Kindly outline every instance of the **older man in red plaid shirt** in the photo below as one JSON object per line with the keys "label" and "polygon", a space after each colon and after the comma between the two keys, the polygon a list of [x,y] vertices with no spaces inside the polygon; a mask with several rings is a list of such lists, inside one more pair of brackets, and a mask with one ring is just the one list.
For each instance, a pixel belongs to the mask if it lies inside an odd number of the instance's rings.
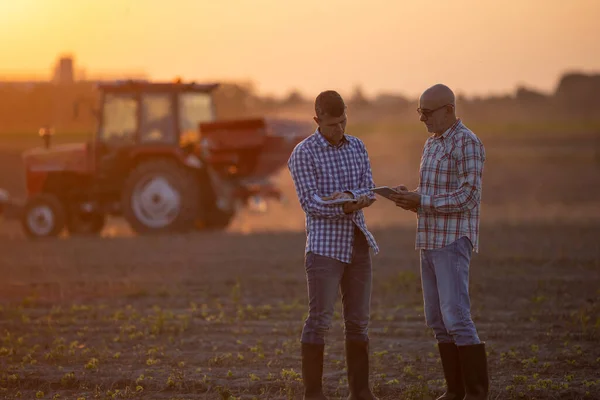
{"label": "older man in red plaid shirt", "polygon": [[396,188],[399,192],[393,199],[399,207],[416,212],[418,217],[416,248],[420,250],[422,282],[426,323],[434,332],[438,345],[447,386],[447,390],[439,400],[488,399],[488,379],[485,343],[481,342],[470,314],[469,281],[469,268],[472,251],[479,252],[479,226],[483,168],[485,159],[485,149],[479,138],[456,117],[455,97],[451,89],[444,85],[438,84],[426,90],[421,96],[418,110],[421,120],[432,135],[426,141],[421,159],[419,188],[410,192],[402,185]]}

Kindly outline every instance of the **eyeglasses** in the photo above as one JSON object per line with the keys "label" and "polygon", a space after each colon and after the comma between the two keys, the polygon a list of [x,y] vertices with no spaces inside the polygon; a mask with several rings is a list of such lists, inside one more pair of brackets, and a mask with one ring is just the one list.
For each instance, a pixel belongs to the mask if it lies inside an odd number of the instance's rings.
{"label": "eyeglasses", "polygon": [[432,110],[419,108],[417,110],[420,116],[424,116],[427,118],[429,118],[434,112],[443,108],[449,105],[453,107],[454,107],[454,105],[450,103],[446,104],[445,104],[437,108]]}

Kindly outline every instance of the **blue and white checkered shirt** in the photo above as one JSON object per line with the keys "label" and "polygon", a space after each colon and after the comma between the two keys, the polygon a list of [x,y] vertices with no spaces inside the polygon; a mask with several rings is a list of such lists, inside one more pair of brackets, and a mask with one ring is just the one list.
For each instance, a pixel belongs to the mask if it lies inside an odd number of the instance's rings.
{"label": "blue and white checkered shirt", "polygon": [[321,197],[329,196],[336,192],[350,192],[356,197],[367,194],[371,199],[375,196],[371,189],[376,186],[373,181],[369,158],[365,145],[360,139],[346,134],[338,146],[334,146],[325,139],[318,129],[313,134],[305,139],[296,146],[289,159],[288,165],[300,204],[306,215],[305,225],[307,237],[305,253],[311,252],[324,256],[334,258],[349,264],[352,260],[355,225],[363,232],[370,246],[377,255],[379,250],[373,235],[368,231],[362,209],[350,214],[345,214],[342,205],[320,205],[313,197],[315,193]]}

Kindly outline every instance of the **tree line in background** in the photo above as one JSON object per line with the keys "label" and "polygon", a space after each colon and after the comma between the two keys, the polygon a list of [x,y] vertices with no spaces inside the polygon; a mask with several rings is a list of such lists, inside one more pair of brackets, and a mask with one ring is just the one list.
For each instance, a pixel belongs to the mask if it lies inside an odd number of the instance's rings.
{"label": "tree line in background", "polygon": [[[514,122],[591,121],[596,122],[600,120],[600,74],[567,73],[561,77],[554,93],[546,94],[520,86],[512,93],[501,96],[479,97],[468,97],[458,94],[457,101],[459,115],[476,122]],[[44,125],[53,125],[57,131],[92,131],[96,122],[91,112],[82,111],[75,120],[73,116],[73,104],[82,97],[92,103],[98,100],[98,94],[92,83],[78,82],[62,85],[49,82],[28,85],[18,84],[0,84],[0,132],[32,132]],[[215,93],[215,99],[218,117],[224,119],[263,116],[290,116],[309,119],[313,114],[313,98],[294,90],[282,98],[258,95],[251,83],[234,83],[222,83]],[[371,98],[365,96],[362,88],[358,87],[346,98],[352,119],[366,122],[376,120],[415,122],[419,119],[416,113],[417,99],[409,98],[397,93],[383,93]]]}
{"label": "tree line in background", "polygon": [[[468,97],[457,94],[457,106],[461,115],[468,116],[469,119],[483,122],[504,121],[512,121],[517,122],[530,120],[541,121],[571,120],[600,121],[600,74],[567,73],[561,77],[554,93],[546,94],[521,86],[511,93],[500,96],[478,97]],[[238,115],[250,115],[264,113],[296,113],[301,112],[308,117],[312,116],[313,98],[306,97],[297,90],[291,91],[288,96],[281,99],[256,95],[251,84],[239,85],[224,85],[219,98],[224,117],[234,117]],[[419,99],[407,97],[397,93],[382,93],[372,98],[367,97],[361,87],[356,87],[353,92],[346,100],[352,113],[352,118],[396,120],[406,122],[414,122]]]}

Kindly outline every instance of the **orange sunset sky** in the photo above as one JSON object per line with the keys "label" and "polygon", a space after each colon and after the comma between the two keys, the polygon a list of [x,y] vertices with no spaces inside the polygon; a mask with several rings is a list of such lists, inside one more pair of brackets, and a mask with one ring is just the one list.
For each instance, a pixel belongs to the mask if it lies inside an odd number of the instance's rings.
{"label": "orange sunset sky", "polygon": [[468,95],[510,92],[520,83],[544,91],[553,91],[560,75],[567,71],[600,72],[600,0],[506,0],[502,1],[472,0],[388,0],[297,0],[0,0],[0,77],[39,76],[46,79],[59,54],[73,54],[78,67],[84,67],[90,72],[145,71],[151,78],[172,80],[177,74],[188,80],[253,80],[260,93],[282,95],[294,87],[311,96],[327,87],[348,93],[359,83],[368,95],[392,91],[414,96],[433,83],[443,82]]}

